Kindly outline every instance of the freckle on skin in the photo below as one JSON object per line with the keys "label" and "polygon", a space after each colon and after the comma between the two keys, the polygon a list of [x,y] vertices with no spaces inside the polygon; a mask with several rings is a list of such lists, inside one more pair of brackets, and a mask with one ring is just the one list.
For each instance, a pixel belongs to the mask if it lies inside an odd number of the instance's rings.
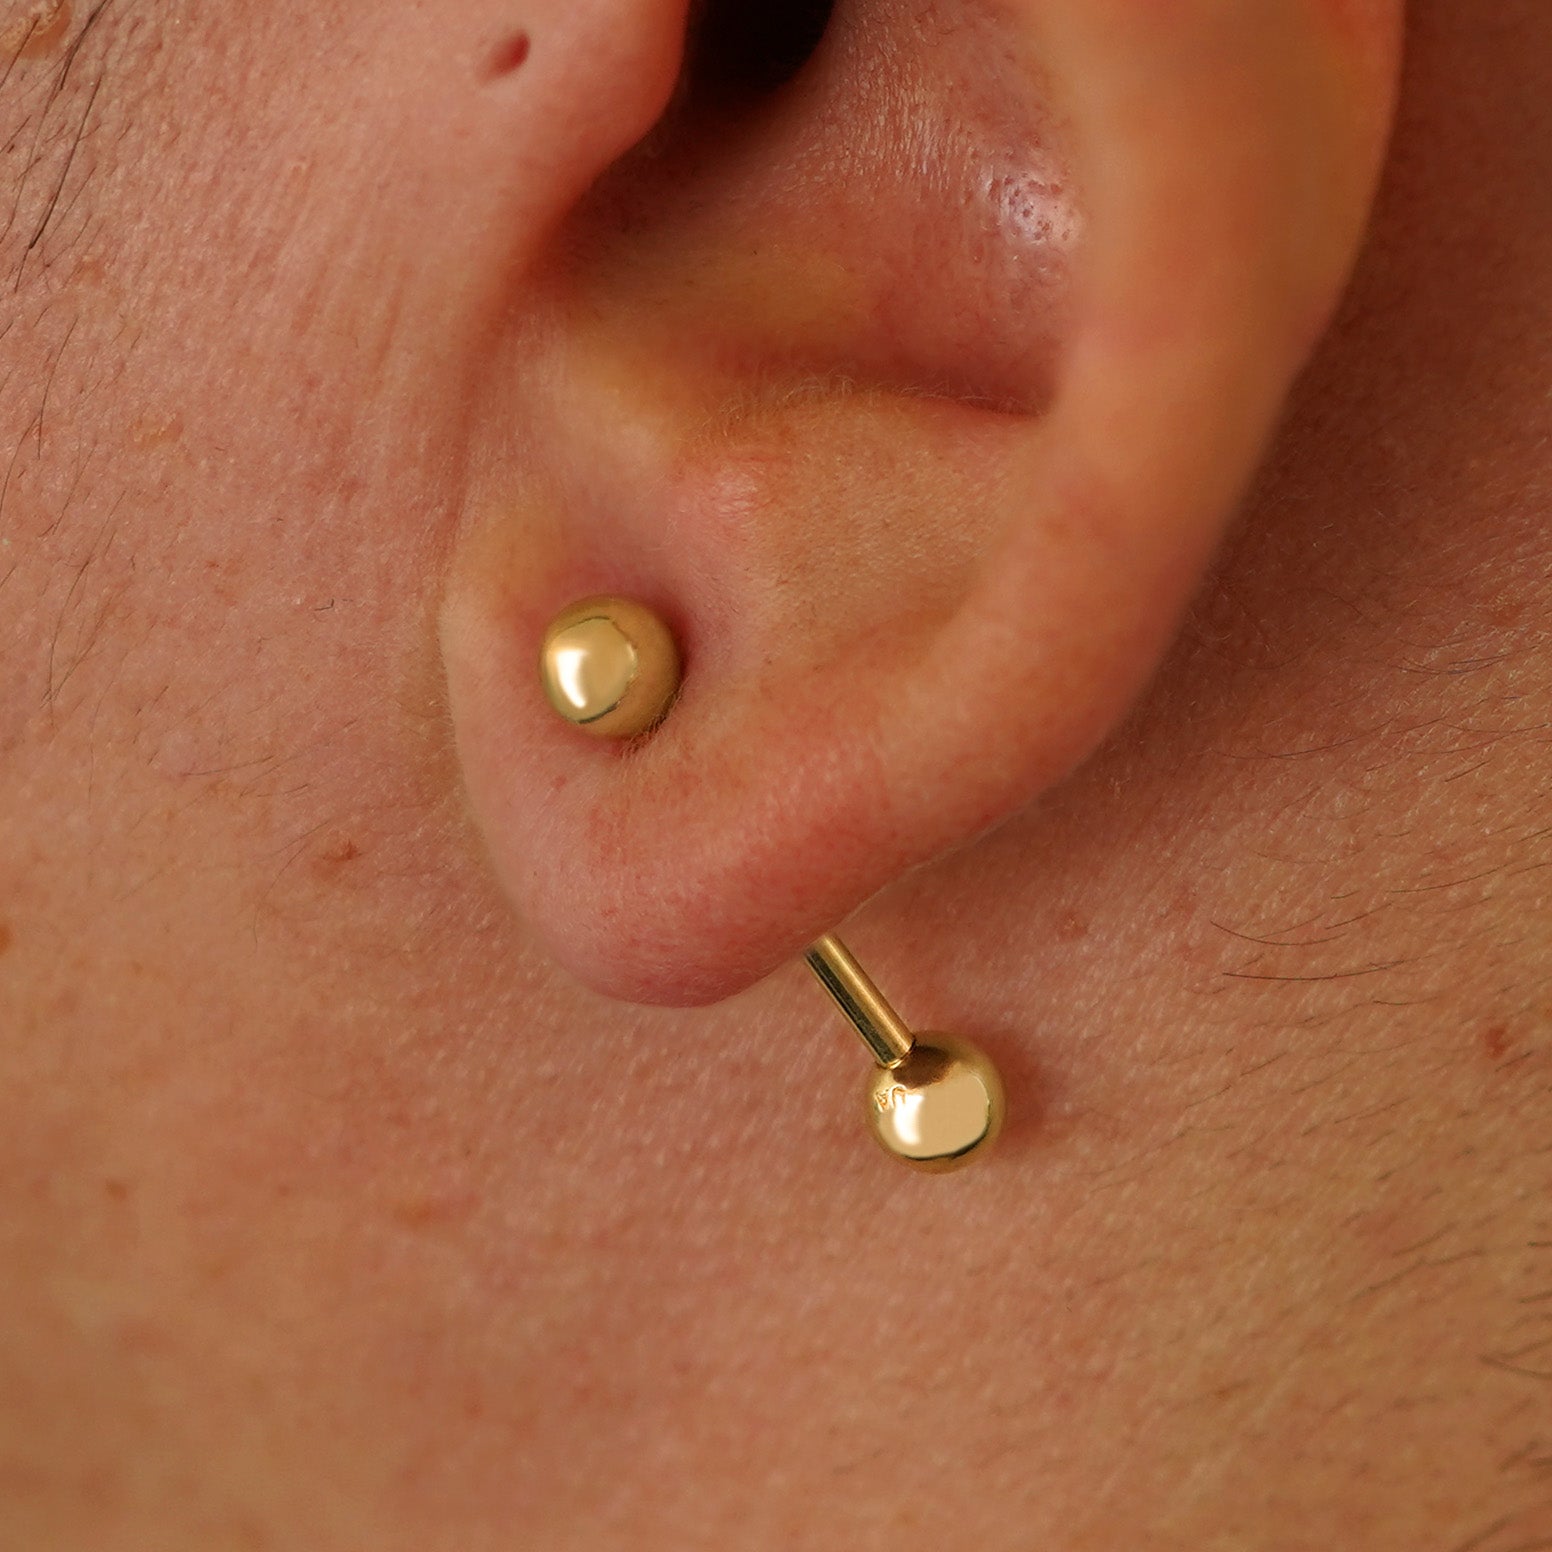
{"label": "freckle on skin", "polygon": [[5,6],[6,16],[0,23],[0,58],[25,58],[41,56],[55,51],[63,42],[71,20],[71,0],[21,0],[20,5],[10,4]]}
{"label": "freckle on skin", "polygon": [[1502,1057],[1508,1050],[1511,1042],[1506,1025],[1496,1024],[1484,1029],[1481,1036],[1482,1045],[1485,1053],[1491,1059],[1496,1060]]}
{"label": "freckle on skin", "polygon": [[130,445],[137,449],[148,450],[167,445],[180,440],[183,434],[183,423],[180,414],[148,414],[140,415],[132,424],[129,433]]}
{"label": "freckle on skin", "polygon": [[405,1199],[394,1204],[392,1211],[394,1220],[403,1227],[414,1230],[424,1230],[463,1224],[473,1216],[480,1205],[478,1197],[471,1193],[460,1192],[448,1195],[429,1195]]}
{"label": "freckle on skin", "polygon": [[359,845],[352,840],[347,838],[328,847],[317,856],[315,871],[325,877],[359,859],[363,854]]}
{"label": "freckle on skin", "polygon": [[8,952],[15,940],[11,929],[8,924],[0,921],[0,957]]}
{"label": "freckle on skin", "polygon": [[1080,940],[1087,936],[1089,931],[1089,924],[1082,914],[1075,910],[1066,910],[1057,921],[1055,934],[1059,942],[1072,942]]}

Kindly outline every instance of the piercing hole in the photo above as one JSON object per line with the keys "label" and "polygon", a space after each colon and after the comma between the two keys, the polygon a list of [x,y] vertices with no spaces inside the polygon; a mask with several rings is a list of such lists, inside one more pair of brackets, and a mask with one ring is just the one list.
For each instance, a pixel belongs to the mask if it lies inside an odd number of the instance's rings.
{"label": "piercing hole", "polygon": [[493,49],[488,59],[485,73],[488,80],[497,80],[518,70],[527,62],[531,53],[531,39],[528,33],[520,32],[505,39]]}

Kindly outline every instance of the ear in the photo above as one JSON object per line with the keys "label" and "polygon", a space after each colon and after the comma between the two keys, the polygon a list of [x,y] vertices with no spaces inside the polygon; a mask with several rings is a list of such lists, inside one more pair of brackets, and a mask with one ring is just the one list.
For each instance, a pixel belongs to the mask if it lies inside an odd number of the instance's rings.
{"label": "ear", "polygon": [[[441,631],[457,745],[474,814],[508,894],[559,960],[599,990],[685,1005],[734,993],[791,957],[895,877],[994,826],[1072,770],[1116,724],[1153,669],[1267,439],[1291,380],[1324,327],[1360,242],[1389,120],[1400,25],[1397,0],[1006,0],[840,0],[817,52],[788,32],[742,52],[751,27],[714,2],[699,17],[719,46],[688,36],[680,4],[595,0],[584,27],[571,0],[532,32],[532,76],[470,141],[471,201],[485,186],[483,233],[509,226],[501,324],[490,334],[470,504],[449,571]],[[655,606],[678,632],[687,668],[681,701],[656,734],[623,751],[580,737],[548,712],[535,669],[546,621],[575,597],[618,592]]]}

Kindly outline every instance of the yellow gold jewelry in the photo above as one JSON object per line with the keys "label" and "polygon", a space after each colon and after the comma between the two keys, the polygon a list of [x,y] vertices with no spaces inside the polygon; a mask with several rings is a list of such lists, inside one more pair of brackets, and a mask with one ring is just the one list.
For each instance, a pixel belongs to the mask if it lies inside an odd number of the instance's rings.
{"label": "yellow gold jewelry", "polygon": [[869,1076],[865,1092],[866,1115],[871,1132],[886,1152],[921,1170],[949,1172],[985,1155],[1000,1133],[1006,1110],[1005,1088],[993,1062],[973,1044],[954,1036],[931,1032],[918,1038],[909,1031],[838,937],[826,935],[805,956],[811,970],[870,1049],[879,1066]]}
{"label": "yellow gold jewelry", "polygon": [[[939,1172],[955,1170],[987,1153],[1001,1130],[1006,1108],[1005,1090],[995,1064],[973,1044],[950,1034],[931,1033],[918,1038],[905,1026],[845,946],[831,934],[814,943],[805,959],[817,978],[870,1049],[877,1064],[864,1089],[869,1130],[887,1153],[921,1170]],[[673,634],[655,613],[635,601],[605,596],[585,599],[568,607],[548,626],[540,655],[540,676],[548,701],[566,721],[596,736],[626,740],[654,728],[670,711],[681,684],[682,662]]]}
{"label": "yellow gold jewelry", "polygon": [[666,716],[679,690],[682,670],[679,651],[671,631],[655,613],[639,603],[615,597],[591,597],[570,606],[549,625],[540,656],[540,677],[551,706],[568,721],[599,738],[629,739],[648,731]]}

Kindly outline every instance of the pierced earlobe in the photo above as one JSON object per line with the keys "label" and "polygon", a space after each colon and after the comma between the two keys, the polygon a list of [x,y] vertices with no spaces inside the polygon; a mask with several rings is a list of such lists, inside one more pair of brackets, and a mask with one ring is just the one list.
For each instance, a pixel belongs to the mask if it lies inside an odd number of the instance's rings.
{"label": "pierced earlobe", "polygon": [[[940,1172],[957,1169],[988,1152],[1002,1127],[1007,1104],[997,1067],[977,1047],[955,1036],[935,1034],[917,1038],[900,1019],[846,947],[829,934],[813,945],[805,958],[818,979],[870,1049],[877,1064],[865,1088],[865,1111],[871,1133],[888,1154],[919,1169]],[[553,708],[571,724],[598,737],[629,739],[656,727],[671,708],[681,684],[681,658],[672,632],[655,613],[635,601],[603,596],[581,600],[560,613],[546,631],[539,664],[544,691]]]}
{"label": "pierced earlobe", "polygon": [[547,628],[540,657],[540,676],[548,700],[557,713],[580,729],[600,738],[629,739],[649,731],[666,717],[679,691],[682,674],[681,656],[671,630],[653,611],[634,601],[605,596],[585,599],[565,609]]}

